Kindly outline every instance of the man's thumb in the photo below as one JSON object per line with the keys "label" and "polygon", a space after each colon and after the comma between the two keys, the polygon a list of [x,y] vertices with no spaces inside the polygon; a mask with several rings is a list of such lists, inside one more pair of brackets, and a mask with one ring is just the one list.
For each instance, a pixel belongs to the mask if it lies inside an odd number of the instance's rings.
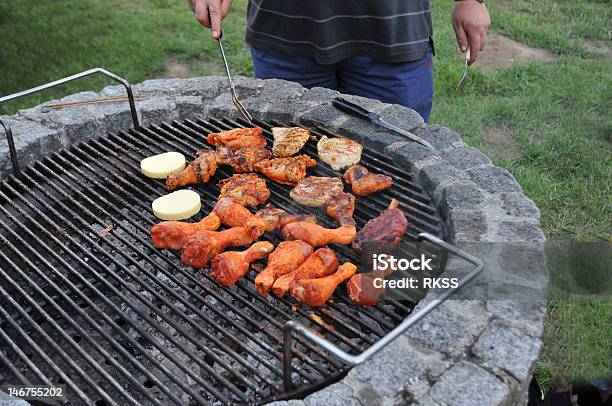
{"label": "man's thumb", "polygon": [[461,51],[462,52],[466,52],[468,48],[468,41],[466,33],[463,28],[462,25],[456,25],[454,27],[458,44]]}

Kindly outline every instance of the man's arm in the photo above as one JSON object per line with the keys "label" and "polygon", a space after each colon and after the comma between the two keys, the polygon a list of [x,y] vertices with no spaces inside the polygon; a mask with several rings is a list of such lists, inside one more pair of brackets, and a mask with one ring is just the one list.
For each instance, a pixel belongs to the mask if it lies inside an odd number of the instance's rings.
{"label": "man's arm", "polygon": [[466,52],[469,46],[471,57],[469,63],[474,63],[478,57],[480,51],[484,49],[486,42],[487,31],[491,23],[490,17],[487,9],[484,3],[477,0],[456,0],[452,18],[453,26],[456,34],[458,45],[462,52]]}
{"label": "man's arm", "polygon": [[205,27],[211,29],[213,38],[219,38],[221,31],[221,21],[228,13],[232,3],[232,0],[189,0],[190,6],[198,21]]}

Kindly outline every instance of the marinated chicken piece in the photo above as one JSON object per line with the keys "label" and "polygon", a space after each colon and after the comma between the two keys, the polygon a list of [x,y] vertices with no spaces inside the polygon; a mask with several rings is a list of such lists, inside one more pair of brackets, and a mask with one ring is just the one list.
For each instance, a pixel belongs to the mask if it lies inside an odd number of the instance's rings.
{"label": "marinated chicken piece", "polygon": [[[390,267],[389,269],[384,271],[376,271],[356,274],[351,277],[347,283],[347,294],[354,303],[359,305],[372,306],[376,305],[380,296],[385,292],[385,288],[377,283],[375,285],[375,279],[380,278],[384,279],[396,270]],[[377,285],[381,287],[376,287]]]}
{"label": "marinated chicken piece", "polygon": [[216,231],[222,223],[216,213],[212,212],[197,223],[191,223],[180,221],[164,221],[153,226],[150,231],[153,241],[155,248],[165,248],[173,250],[180,250],[188,237],[200,231]]}
{"label": "marinated chicken piece", "polygon": [[408,223],[404,214],[398,207],[398,202],[392,198],[390,206],[377,217],[371,220],[360,230],[352,244],[353,250],[358,253],[362,253],[364,258],[370,258],[371,254],[375,254],[391,253],[397,245],[402,239],[407,229]]}
{"label": "marinated chicken piece", "polygon": [[294,281],[316,278],[327,276],[335,272],[339,264],[336,255],[333,250],[326,248],[319,248],[311,255],[295,270],[278,278],[274,283],[272,290],[275,295],[280,298],[284,296],[290,289]]}
{"label": "marinated chicken piece", "polygon": [[185,264],[197,268],[203,268],[210,260],[230,246],[242,246],[250,244],[254,241],[247,233],[245,227],[234,227],[220,232],[214,231],[201,231],[188,237],[182,249],[181,261]]}
{"label": "marinated chicken piece", "polygon": [[293,271],[307,259],[313,253],[313,247],[302,241],[286,241],[280,243],[273,253],[269,254],[267,266],[262,272],[258,274],[255,280],[256,289],[261,296],[266,296],[273,285],[277,278]]}
{"label": "marinated chicken piece", "polygon": [[353,225],[347,225],[334,229],[328,229],[316,224],[305,222],[296,222],[286,225],[282,230],[282,234],[285,240],[300,240],[306,242],[314,247],[320,247],[330,243],[334,243],[338,244],[347,245],[351,244],[356,234],[356,227]]}
{"label": "marinated chicken piece", "polygon": [[258,211],[255,215],[263,220],[265,224],[265,232],[271,232],[275,230],[281,230],[287,224],[300,221],[304,221],[312,223],[316,223],[316,216],[312,215],[300,215],[290,214],[281,209],[275,208],[266,208]]}
{"label": "marinated chicken piece", "polygon": [[306,168],[316,166],[316,161],[307,155],[299,155],[294,157],[268,159],[260,161],[254,164],[254,169],[259,172],[263,173],[268,178],[279,183],[293,185],[306,177]]}
{"label": "marinated chicken piece", "polygon": [[246,208],[239,203],[230,198],[223,198],[218,201],[213,211],[220,217],[221,223],[229,227],[244,227],[251,238],[256,239],[260,237],[265,231],[265,224],[263,220],[253,214]]}
{"label": "marinated chicken piece", "polygon": [[313,307],[320,306],[324,304],[330,299],[338,285],[355,274],[357,270],[356,266],[350,262],[346,262],[339,267],[335,273],[325,277],[313,279],[303,279],[294,282],[291,288],[291,295],[298,301]]}
{"label": "marinated chicken piece", "polygon": [[330,165],[333,170],[339,170],[358,163],[361,159],[362,149],[363,149],[362,145],[354,141],[345,138],[335,137],[328,138],[324,136],[318,142],[317,147],[319,159]]}
{"label": "marinated chicken piece", "polygon": [[171,191],[184,186],[194,184],[199,184],[208,182],[215,173],[217,169],[216,157],[214,152],[207,152],[201,154],[193,161],[181,172],[175,175],[169,175],[166,179],[166,186],[169,191]]}
{"label": "marinated chicken piece", "polygon": [[270,195],[270,191],[266,185],[266,181],[255,174],[236,174],[231,177],[223,180],[218,183],[218,185],[221,189],[220,191],[219,200],[226,197],[231,198],[246,207],[254,207],[267,201]]}
{"label": "marinated chicken piece", "polygon": [[233,152],[227,146],[221,146],[216,148],[217,164],[220,165],[227,165],[231,166],[234,172],[240,173],[253,172],[254,170],[253,165],[257,162],[262,160],[272,158],[272,152],[266,148],[256,147],[245,147]]}
{"label": "marinated chicken piece", "polygon": [[309,176],[304,179],[300,180],[296,186],[290,191],[290,197],[300,204],[313,207],[319,207],[324,206],[330,197],[344,190],[344,186],[340,177],[327,177]]}
{"label": "marinated chicken piece", "polygon": [[242,148],[251,147],[255,147],[264,148],[268,144],[263,136],[263,130],[260,128],[238,128],[233,130],[223,131],[219,133],[212,133],[207,136],[207,142],[214,146],[226,146],[233,151],[236,151]]}
{"label": "marinated chicken piece", "polygon": [[247,273],[251,262],[265,258],[274,250],[274,245],[266,241],[261,241],[253,244],[247,249],[243,251],[227,251],[219,254],[214,257],[211,262],[211,272],[218,282],[225,286],[232,286]]}
{"label": "marinated chicken piece", "polygon": [[329,216],[337,220],[340,225],[351,225],[355,226],[355,222],[352,217],[355,209],[355,196],[349,193],[339,192],[332,196],[327,201],[327,206],[326,211]]}
{"label": "marinated chicken piece", "polygon": [[370,174],[365,167],[358,165],[354,165],[346,170],[344,174],[344,180],[351,185],[354,194],[360,196],[365,196],[391,187],[393,183],[392,177],[380,174]]}
{"label": "marinated chicken piece", "polygon": [[306,143],[310,136],[310,132],[306,129],[298,127],[273,127],[271,131],[274,138],[272,151],[276,157],[288,157],[297,154]]}

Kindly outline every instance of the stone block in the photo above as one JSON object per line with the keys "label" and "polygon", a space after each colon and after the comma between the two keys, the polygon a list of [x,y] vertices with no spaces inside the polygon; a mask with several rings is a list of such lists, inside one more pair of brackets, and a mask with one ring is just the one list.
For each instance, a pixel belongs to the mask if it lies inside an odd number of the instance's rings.
{"label": "stone block", "polygon": [[520,381],[526,380],[531,374],[533,365],[540,352],[541,346],[541,341],[529,335],[525,332],[498,320],[494,320],[483,332],[476,343],[473,349],[474,354],[483,361],[483,365],[488,368],[505,370],[511,374]]}
{"label": "stone block", "polygon": [[278,102],[282,101],[284,102],[291,101],[291,102],[299,100],[307,90],[299,84],[294,82],[278,79],[268,79],[263,81],[263,87],[257,97],[268,101],[269,102]]}
{"label": "stone block", "polygon": [[441,184],[459,180],[468,180],[469,176],[462,171],[457,170],[455,167],[449,164],[442,162],[442,163],[426,166],[418,172],[418,178],[421,184],[424,188],[427,191],[432,195]]}
{"label": "stone block", "polygon": [[193,120],[199,118],[206,118],[207,111],[204,106],[201,97],[197,96],[179,96],[174,99],[177,109],[178,107],[178,118],[181,120],[189,119]]}
{"label": "stone block", "polygon": [[386,148],[391,145],[395,143],[404,143],[406,138],[396,135],[389,131],[382,129],[379,130],[366,134],[363,143],[364,147],[370,150],[376,151],[380,153],[384,153]]}
{"label": "stone block", "polygon": [[359,401],[354,397],[351,388],[340,382],[338,382],[327,387],[304,398],[304,404],[308,406],[317,406],[324,405],[328,406],[361,405]]}
{"label": "stone block", "polygon": [[417,165],[418,162],[425,162],[428,158],[435,157],[439,157],[437,153],[426,147],[413,142],[406,142],[396,148],[387,150],[384,152],[390,155],[396,164],[414,174],[423,166]]}
{"label": "stone block", "polygon": [[308,110],[299,116],[297,120],[300,125],[308,127],[314,127],[316,126],[334,131],[342,121],[346,120],[345,116],[338,110],[332,107],[330,103],[324,103]]}
{"label": "stone block", "polygon": [[303,95],[300,100],[304,102],[315,102],[319,104],[326,102],[331,102],[331,100],[342,95],[338,91],[320,87],[315,87],[306,91]]}
{"label": "stone block", "polygon": [[395,104],[390,105],[385,105],[385,108],[380,113],[381,118],[390,123],[408,131],[413,132],[417,129],[419,129],[425,125],[423,119],[419,113],[407,107]]}
{"label": "stone block", "polygon": [[451,210],[456,209],[477,209],[483,203],[485,198],[480,188],[478,188],[473,182],[457,182],[443,187],[438,204],[440,211],[443,216],[448,216]]}
{"label": "stone block", "polygon": [[478,166],[487,165],[492,165],[492,161],[486,156],[475,148],[464,146],[466,147],[452,148],[447,149],[441,153],[442,157],[457,168],[463,170]]}
{"label": "stone block", "polygon": [[493,166],[482,166],[469,169],[468,171],[473,181],[483,189],[491,193],[510,192],[522,192],[522,188],[511,174],[505,169]]}
{"label": "stone block", "polygon": [[424,126],[416,130],[415,129],[415,134],[424,139],[434,146],[438,150],[442,150],[450,147],[454,145],[463,145],[463,142],[457,134],[448,128],[438,125],[433,125],[429,126]]}
{"label": "stone block", "polygon": [[510,395],[510,391],[508,387],[496,377],[471,362],[461,361],[445,372],[433,386],[430,393],[433,399],[442,405],[457,406],[493,406],[505,404]]}
{"label": "stone block", "polygon": [[274,101],[268,105],[262,116],[262,119],[268,121],[277,121],[284,124],[289,124],[296,121],[299,116],[317,105],[315,102],[306,102],[300,101],[288,103]]}
{"label": "stone block", "polygon": [[230,93],[223,93],[215,98],[210,105],[210,115],[219,118],[223,118],[234,119],[238,118],[242,116],[233,103]]}
{"label": "stone block", "polygon": [[183,79],[177,79],[155,79],[147,80],[139,84],[132,86],[133,92],[134,94],[143,95],[152,95],[158,97],[162,95],[171,96],[180,94],[180,86]]}
{"label": "stone block", "polygon": [[481,241],[481,236],[487,232],[488,225],[486,217],[484,212],[480,210],[453,209],[449,211],[447,219],[451,241]]}
{"label": "stone block", "polygon": [[212,76],[208,76],[206,77],[199,77],[184,79],[176,82],[175,88],[180,95],[185,96],[195,96],[199,97],[203,100],[212,100],[220,94],[222,85],[228,80],[224,77]]}
{"label": "stone block", "polygon": [[539,210],[532,200],[527,197],[522,193],[501,193],[502,207],[508,215],[519,217],[531,217],[540,220],[541,215]]}
{"label": "stone block", "polygon": [[505,321],[512,326],[519,327],[528,333],[535,337],[541,336],[543,331],[543,325],[545,313],[545,300],[528,302],[516,300],[498,300],[495,299],[486,301],[486,309],[493,315]]}
{"label": "stone block", "polygon": [[529,222],[514,222],[504,221],[499,223],[497,227],[496,236],[503,241],[514,242],[531,241],[538,242],[542,242],[546,240],[544,233],[537,223]]}
{"label": "stone block", "polygon": [[153,124],[158,125],[164,122],[168,122],[179,118],[179,114],[177,106],[173,100],[159,97],[155,97],[142,101],[138,102],[138,107],[141,117],[141,126],[146,127]]}

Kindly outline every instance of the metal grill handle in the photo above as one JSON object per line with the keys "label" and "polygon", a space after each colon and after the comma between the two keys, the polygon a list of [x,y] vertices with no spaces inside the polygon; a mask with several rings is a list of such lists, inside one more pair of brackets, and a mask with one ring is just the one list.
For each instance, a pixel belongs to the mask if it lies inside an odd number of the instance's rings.
{"label": "metal grill handle", "polygon": [[292,343],[293,335],[297,334],[318,345],[348,365],[354,366],[364,362],[375,354],[438,306],[445,301],[452,295],[473,280],[484,269],[484,263],[481,259],[471,255],[428,233],[420,233],[417,238],[418,241],[426,240],[435,245],[474,265],[476,267],[459,281],[457,287],[446,290],[417,312],[413,313],[400,324],[365,351],[357,355],[352,355],[344,351],[331,342],[317,335],[302,324],[295,321],[289,321],[284,324],[283,333],[284,340],[283,355],[283,369],[284,387],[286,391],[296,388],[291,376],[293,354]]}
{"label": "metal grill handle", "polygon": [[[128,81],[102,68],[94,68],[61,79],[38,86],[33,88],[9,95],[0,98],[0,104],[42,91],[48,89],[79,79],[95,74],[101,74],[106,76],[123,85],[126,90],[130,107],[133,124],[136,129],[140,127],[131,86]],[[4,129],[9,147],[9,151],[14,173],[17,177],[20,173],[12,131],[9,125],[0,119],[0,123]]]}

